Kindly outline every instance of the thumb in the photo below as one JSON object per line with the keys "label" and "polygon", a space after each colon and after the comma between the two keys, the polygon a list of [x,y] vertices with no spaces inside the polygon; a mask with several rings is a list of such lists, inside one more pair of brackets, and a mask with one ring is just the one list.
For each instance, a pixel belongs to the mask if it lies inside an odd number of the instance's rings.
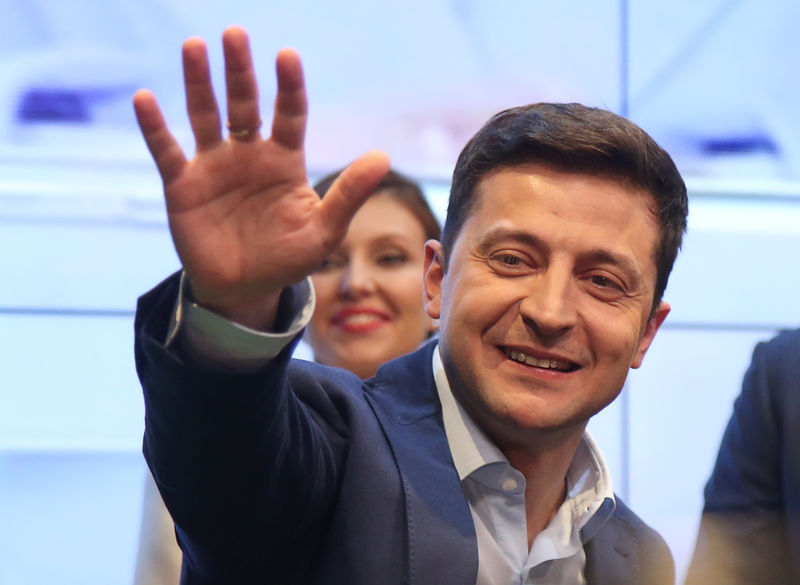
{"label": "thumb", "polygon": [[374,191],[390,168],[390,162],[388,156],[381,151],[370,151],[352,162],[338,177],[319,204],[321,226],[329,233],[332,241],[337,241],[343,238],[350,221],[357,211],[365,201]]}

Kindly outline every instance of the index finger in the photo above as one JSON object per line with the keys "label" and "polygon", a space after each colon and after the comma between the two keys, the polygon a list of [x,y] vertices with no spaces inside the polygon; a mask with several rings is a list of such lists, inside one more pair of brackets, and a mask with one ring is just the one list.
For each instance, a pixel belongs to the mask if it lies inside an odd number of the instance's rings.
{"label": "index finger", "polygon": [[272,125],[272,138],[287,148],[294,149],[302,148],[304,140],[308,110],[308,104],[301,61],[299,56],[293,49],[282,49],[278,54],[276,60],[276,71],[278,86]]}

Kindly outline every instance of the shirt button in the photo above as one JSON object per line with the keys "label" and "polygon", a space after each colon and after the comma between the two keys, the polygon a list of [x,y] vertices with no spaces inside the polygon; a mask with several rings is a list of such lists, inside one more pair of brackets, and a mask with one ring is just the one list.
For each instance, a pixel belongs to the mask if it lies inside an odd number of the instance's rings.
{"label": "shirt button", "polygon": [[508,478],[503,481],[502,488],[505,491],[512,491],[516,489],[518,485],[517,481],[512,478]]}

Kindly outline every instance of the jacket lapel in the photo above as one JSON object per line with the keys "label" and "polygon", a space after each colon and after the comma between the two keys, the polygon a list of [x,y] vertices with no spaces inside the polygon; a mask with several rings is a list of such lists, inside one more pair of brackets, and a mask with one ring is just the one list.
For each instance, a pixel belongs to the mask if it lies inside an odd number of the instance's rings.
{"label": "jacket lapel", "polygon": [[453,463],[443,426],[441,408],[434,382],[431,364],[432,354],[435,343],[431,342],[412,354],[385,364],[370,383],[367,398],[375,412],[394,454],[404,490],[408,540],[408,582],[412,585],[440,585],[474,583],[477,575],[478,554],[475,532],[470,511],[463,494],[459,478]]}
{"label": "jacket lapel", "polygon": [[597,534],[585,544],[586,558],[585,574],[588,585],[596,585],[612,583],[616,585],[626,585],[640,582],[634,577],[638,572],[636,565],[638,561],[634,548],[636,541],[635,529],[615,515],[612,515]]}

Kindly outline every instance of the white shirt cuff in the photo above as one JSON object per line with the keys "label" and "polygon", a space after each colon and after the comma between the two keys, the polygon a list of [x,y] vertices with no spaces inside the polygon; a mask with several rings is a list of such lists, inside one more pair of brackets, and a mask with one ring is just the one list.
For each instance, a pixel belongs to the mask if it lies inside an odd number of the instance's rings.
{"label": "white shirt cuff", "polygon": [[187,281],[185,271],[181,275],[179,294],[173,314],[166,342],[167,348],[177,343],[180,347],[180,356],[191,363],[209,363],[214,366],[242,373],[252,372],[264,366],[282,351],[309,322],[315,306],[315,298],[313,286],[309,277],[292,287],[292,301],[287,309],[291,316],[288,328],[280,332],[265,332],[252,329],[228,320],[198,305],[187,298]]}

